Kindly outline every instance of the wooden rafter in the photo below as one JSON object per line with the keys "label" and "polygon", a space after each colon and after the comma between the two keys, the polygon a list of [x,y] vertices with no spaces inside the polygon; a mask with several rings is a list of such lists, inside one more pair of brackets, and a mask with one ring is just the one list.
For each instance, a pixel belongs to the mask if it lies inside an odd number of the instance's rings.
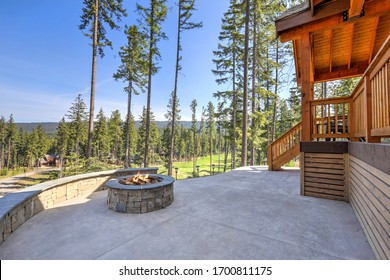
{"label": "wooden rafter", "polygon": [[[301,74],[300,76],[299,68],[297,63],[295,63],[296,77],[298,85],[299,84],[301,83]],[[297,41],[293,41],[293,45],[294,57],[298,57],[298,48],[297,43],[298,43]]]}
{"label": "wooden rafter", "polygon": [[352,68],[351,67],[352,54],[353,46],[353,42],[354,34],[355,24],[353,23],[351,23],[350,28],[349,35],[350,33],[350,40],[349,45],[347,49],[348,53],[348,69]]}
{"label": "wooden rafter", "polygon": [[364,63],[359,63],[355,65],[349,69],[334,69],[333,68],[331,72],[326,72],[318,73],[315,75],[314,80],[316,83],[321,82],[334,80],[338,80],[342,78],[349,78],[356,77],[360,76],[364,74],[365,70],[368,66],[368,62],[362,62]]}
{"label": "wooden rafter", "polygon": [[349,17],[350,18],[356,17],[360,15],[363,8],[363,7],[365,0],[350,0]]}
{"label": "wooden rafter", "polygon": [[332,57],[332,49],[333,35],[333,31],[331,30],[329,30],[330,35],[329,36],[329,72],[332,72],[333,65],[332,62],[333,62]]}
{"label": "wooden rafter", "polygon": [[370,50],[368,62],[370,65],[373,55],[373,54],[375,42],[377,31],[379,21],[379,17],[376,17],[375,20],[373,30],[371,39]]}

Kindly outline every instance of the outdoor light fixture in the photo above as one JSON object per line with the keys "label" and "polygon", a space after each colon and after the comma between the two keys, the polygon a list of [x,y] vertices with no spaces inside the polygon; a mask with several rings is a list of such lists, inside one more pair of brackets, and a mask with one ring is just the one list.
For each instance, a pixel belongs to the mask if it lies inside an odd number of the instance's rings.
{"label": "outdoor light fixture", "polygon": [[179,168],[177,167],[175,167],[176,179],[177,181],[177,177]]}

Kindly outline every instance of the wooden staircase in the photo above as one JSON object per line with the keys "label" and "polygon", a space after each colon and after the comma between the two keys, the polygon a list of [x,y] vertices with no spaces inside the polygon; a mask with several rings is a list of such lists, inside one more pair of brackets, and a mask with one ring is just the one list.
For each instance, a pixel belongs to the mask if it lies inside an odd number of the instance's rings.
{"label": "wooden staircase", "polygon": [[300,153],[300,145],[302,133],[302,123],[300,122],[276,140],[269,145],[268,150],[268,162],[269,170],[272,171],[280,169],[282,166],[299,155]]}

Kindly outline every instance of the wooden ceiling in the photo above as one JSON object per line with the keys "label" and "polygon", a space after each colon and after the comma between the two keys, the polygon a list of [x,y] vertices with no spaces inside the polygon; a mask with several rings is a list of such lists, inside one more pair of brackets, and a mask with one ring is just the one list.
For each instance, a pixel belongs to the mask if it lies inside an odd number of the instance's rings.
{"label": "wooden ceiling", "polygon": [[298,83],[301,83],[301,47],[303,35],[309,34],[310,42],[312,77],[313,82],[320,82],[358,76],[362,75],[390,33],[390,0],[307,0],[311,2],[309,7],[276,20],[276,28],[282,42],[293,41],[294,49],[294,54]]}

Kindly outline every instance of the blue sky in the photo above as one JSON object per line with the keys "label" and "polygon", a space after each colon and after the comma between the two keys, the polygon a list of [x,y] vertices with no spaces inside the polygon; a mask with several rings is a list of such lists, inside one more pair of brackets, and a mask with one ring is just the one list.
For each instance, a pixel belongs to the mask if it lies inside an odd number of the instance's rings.
{"label": "blue sky", "polygon": [[[3,2],[0,12],[0,34],[1,38],[0,51],[0,114],[8,118],[11,112],[17,122],[59,121],[65,114],[78,93],[82,93],[84,101],[89,105],[89,93],[91,66],[91,49],[89,41],[78,28],[83,1],[70,0],[66,1],[52,0],[8,0]],[[211,72],[213,55],[212,51],[216,49],[222,16],[227,9],[229,0],[212,1],[208,0],[197,0],[198,11],[194,14],[194,20],[202,20],[205,28],[186,32],[183,37],[183,68],[179,83],[179,95],[183,119],[190,119],[190,104],[192,99],[197,98],[199,106],[205,106],[212,97],[212,93],[219,89]],[[97,61],[97,79],[95,116],[101,106],[107,116],[112,110],[119,109],[124,119],[126,108],[126,95],[123,91],[123,83],[115,81],[112,77],[120,63],[117,53],[120,46],[125,43],[125,37],[122,31],[109,31],[108,36],[113,41],[113,50],[105,48],[105,57]],[[160,42],[162,57],[160,73],[153,77],[152,94],[152,108],[157,120],[163,120],[169,96],[173,88],[175,55],[176,16],[177,10],[173,0],[168,2],[171,9],[163,28],[170,40]],[[146,102],[146,93],[134,98],[132,109],[137,119],[142,109]],[[123,23],[132,23],[135,19],[135,0],[123,0],[129,16]],[[140,4],[147,4],[149,0],[140,0]]]}
{"label": "blue sky", "polygon": [[[25,0],[5,0],[0,10],[0,34],[1,38],[0,51],[0,114],[7,118],[12,114],[17,122],[57,122],[66,114],[77,94],[81,93],[85,103],[89,106],[91,63],[91,51],[90,42],[78,28],[83,5],[81,0],[41,0],[37,1]],[[229,0],[197,0],[198,11],[194,13],[194,20],[203,21],[204,27],[200,29],[187,31],[183,36],[183,68],[180,75],[178,92],[180,100],[182,120],[191,120],[190,102],[196,97],[198,103],[198,111],[210,101],[214,92],[227,87],[217,85],[211,70],[214,66],[212,62],[213,56],[212,51],[216,50],[221,23],[221,19],[229,4]],[[113,49],[105,48],[105,58],[97,60],[97,73],[95,117],[101,106],[108,117],[114,109],[119,109],[125,119],[127,97],[123,90],[124,83],[115,81],[112,76],[120,64],[118,53],[119,47],[125,43],[125,37],[122,31],[108,31],[108,37],[113,43]],[[152,92],[152,110],[157,120],[164,120],[169,96],[173,89],[175,60],[175,43],[177,10],[174,0],[169,0],[170,11],[163,28],[169,39],[159,44],[162,56],[160,72],[153,77]],[[143,107],[146,103],[146,93],[133,98],[132,114],[138,119]],[[134,13],[136,0],[123,0],[129,15],[121,24],[132,24],[138,16]],[[139,0],[140,4],[147,5],[150,0]]]}

